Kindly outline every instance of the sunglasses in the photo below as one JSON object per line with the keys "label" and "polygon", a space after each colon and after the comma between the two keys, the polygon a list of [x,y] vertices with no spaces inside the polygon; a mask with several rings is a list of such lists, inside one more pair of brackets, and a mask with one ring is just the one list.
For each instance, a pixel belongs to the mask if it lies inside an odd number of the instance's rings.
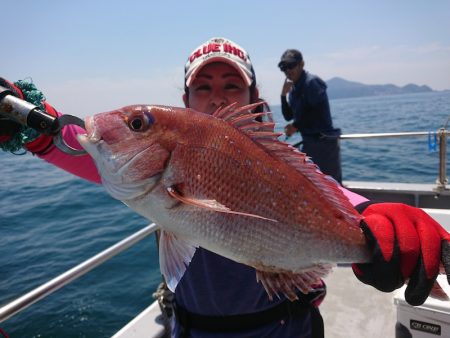
{"label": "sunglasses", "polygon": [[294,68],[299,64],[297,63],[289,63],[287,64],[283,64],[279,66],[280,70],[283,72],[287,71],[285,70],[290,70]]}

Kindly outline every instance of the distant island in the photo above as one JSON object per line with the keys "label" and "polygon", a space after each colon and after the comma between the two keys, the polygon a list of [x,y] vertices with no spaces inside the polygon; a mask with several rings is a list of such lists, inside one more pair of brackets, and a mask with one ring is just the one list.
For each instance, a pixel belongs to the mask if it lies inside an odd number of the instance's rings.
{"label": "distant island", "polygon": [[350,98],[354,97],[373,96],[389,95],[413,93],[430,92],[434,91],[428,86],[424,85],[420,86],[415,84],[408,84],[402,87],[391,84],[377,85],[369,85],[361,83],[349,81],[338,77],[334,77],[326,82],[328,87],[327,92],[330,99]]}

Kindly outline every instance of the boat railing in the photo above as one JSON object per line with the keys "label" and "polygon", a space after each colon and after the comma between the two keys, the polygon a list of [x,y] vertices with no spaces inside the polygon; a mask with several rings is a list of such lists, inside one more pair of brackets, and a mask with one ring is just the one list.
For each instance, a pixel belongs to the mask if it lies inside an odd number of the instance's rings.
{"label": "boat railing", "polygon": [[[6,320],[25,309],[36,302],[58,290],[65,285],[75,280],[106,261],[137,243],[158,229],[157,225],[152,223],[135,233],[78,265],[53,279],[5,305],[0,308],[0,323]],[[438,131],[439,139],[439,175],[436,188],[438,191],[447,190],[446,185],[448,182],[446,175],[446,150],[447,136],[450,132],[444,128]],[[349,134],[341,135],[339,139],[356,139],[375,138],[398,137],[413,137],[429,135],[429,132],[404,132],[400,133],[383,133],[361,134]]]}
{"label": "boat railing", "polygon": [[[439,129],[436,134],[439,141],[439,171],[438,176],[436,180],[437,185],[435,189],[436,191],[449,190],[446,186],[448,179],[446,173],[447,151],[447,136],[450,135],[450,130],[446,130],[446,126]],[[344,134],[339,137],[343,140],[358,139],[380,138],[403,137],[415,137],[430,136],[430,132],[428,131],[425,132],[420,131],[416,132],[408,132],[386,133],[368,133]]]}
{"label": "boat railing", "polygon": [[98,266],[137,243],[158,229],[158,226],[154,223],[152,223],[101,252],[53,279],[23,295],[0,308],[0,323],[6,320],[25,309],[36,302],[58,290],[62,287],[84,275],[91,270]]}

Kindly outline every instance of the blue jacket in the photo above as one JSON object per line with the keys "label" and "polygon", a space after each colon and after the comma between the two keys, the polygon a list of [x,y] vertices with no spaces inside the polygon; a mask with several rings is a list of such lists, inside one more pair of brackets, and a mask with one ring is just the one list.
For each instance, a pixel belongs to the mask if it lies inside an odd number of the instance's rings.
{"label": "blue jacket", "polygon": [[325,82],[315,75],[303,71],[298,81],[294,83],[288,97],[288,103],[285,97],[282,97],[282,112],[284,117],[287,121],[294,120],[293,123],[303,136],[316,136],[322,133],[326,134],[333,133],[333,127],[328,97],[326,92],[327,86]]}

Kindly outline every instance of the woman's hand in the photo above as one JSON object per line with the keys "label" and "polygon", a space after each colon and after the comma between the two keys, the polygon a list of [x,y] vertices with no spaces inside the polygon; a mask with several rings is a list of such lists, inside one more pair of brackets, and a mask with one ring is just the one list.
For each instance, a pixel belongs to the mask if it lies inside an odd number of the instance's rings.
{"label": "woman's hand", "polygon": [[390,292],[400,287],[406,282],[408,283],[405,293],[405,300],[410,304],[415,306],[423,304],[427,298],[434,284],[439,271],[440,264],[443,263],[448,279],[450,275],[450,234],[444,229],[432,218],[422,210],[402,203],[375,203],[368,206],[362,213],[364,217],[361,227],[372,250],[372,262],[364,264],[353,264],[353,270],[357,278],[361,281],[385,292]]}

